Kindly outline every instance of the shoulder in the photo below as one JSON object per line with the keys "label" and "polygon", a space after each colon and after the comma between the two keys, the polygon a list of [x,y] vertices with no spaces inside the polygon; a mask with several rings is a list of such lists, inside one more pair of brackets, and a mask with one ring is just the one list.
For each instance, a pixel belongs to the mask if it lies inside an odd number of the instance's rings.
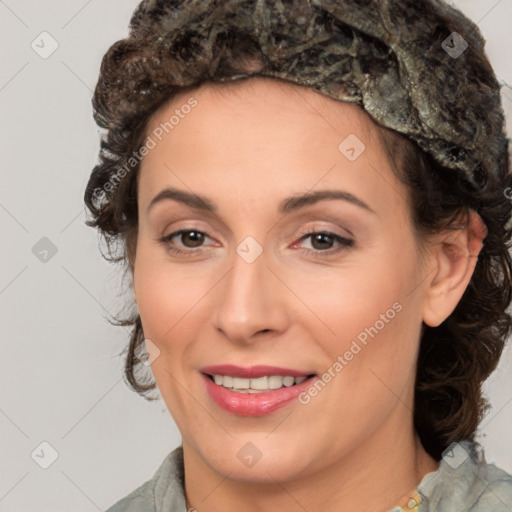
{"label": "shoulder", "polygon": [[418,487],[423,502],[419,512],[512,512],[512,476],[494,465],[486,462],[483,449],[478,443],[468,440],[464,440],[452,444],[444,453],[437,471],[432,472],[426,475]]}
{"label": "shoulder", "polygon": [[156,508],[155,507],[153,487],[150,480],[148,481],[128,495],[116,502],[116,503],[106,510],[106,512],[155,512]]}
{"label": "shoulder", "polygon": [[506,472],[492,464],[486,464],[478,470],[477,477],[482,484],[482,491],[470,508],[468,512],[512,512],[512,476]]}
{"label": "shoulder", "polygon": [[152,477],[129,494],[118,501],[105,511],[107,512],[175,512],[184,510],[185,506],[183,487],[183,457],[182,446],[180,446],[168,454]]}

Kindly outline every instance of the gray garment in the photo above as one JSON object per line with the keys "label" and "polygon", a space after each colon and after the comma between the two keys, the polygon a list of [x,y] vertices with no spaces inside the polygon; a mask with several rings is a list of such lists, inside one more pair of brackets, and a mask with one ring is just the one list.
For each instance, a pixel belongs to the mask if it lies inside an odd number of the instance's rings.
{"label": "gray garment", "polygon": [[[422,499],[417,512],[512,512],[512,476],[494,465],[486,463],[482,448],[478,443],[466,440],[458,443],[441,459],[439,469],[424,476],[417,489]],[[183,485],[183,453],[181,445],[168,454],[153,477],[111,507],[105,512],[186,512]]]}

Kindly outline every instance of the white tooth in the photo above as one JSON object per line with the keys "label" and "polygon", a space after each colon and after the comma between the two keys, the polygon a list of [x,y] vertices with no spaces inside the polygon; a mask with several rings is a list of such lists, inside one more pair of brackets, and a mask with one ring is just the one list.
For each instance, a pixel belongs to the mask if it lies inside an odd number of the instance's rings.
{"label": "white tooth", "polygon": [[250,383],[250,379],[244,378],[239,378],[235,377],[233,380],[233,387],[236,389],[249,389]]}
{"label": "white tooth", "polygon": [[229,389],[236,391],[254,393],[279,389],[284,386],[289,387],[295,384],[299,384],[308,378],[304,376],[295,378],[292,376],[278,376],[276,375],[250,379],[219,375],[214,375],[214,381],[217,385],[221,385]]}
{"label": "white tooth", "polygon": [[269,386],[268,385],[268,376],[264,376],[259,378],[254,378],[250,380],[250,388],[254,390],[267,390]]}
{"label": "white tooth", "polygon": [[286,376],[284,377],[283,378],[283,385],[287,387],[289,387],[293,385],[295,381],[295,378],[291,376]]}
{"label": "white tooth", "polygon": [[270,389],[278,389],[282,387],[283,383],[283,377],[279,376],[269,376],[268,383],[269,390]]}
{"label": "white tooth", "polygon": [[222,385],[225,387],[229,388],[233,388],[233,377],[229,376],[223,376],[223,380]]}

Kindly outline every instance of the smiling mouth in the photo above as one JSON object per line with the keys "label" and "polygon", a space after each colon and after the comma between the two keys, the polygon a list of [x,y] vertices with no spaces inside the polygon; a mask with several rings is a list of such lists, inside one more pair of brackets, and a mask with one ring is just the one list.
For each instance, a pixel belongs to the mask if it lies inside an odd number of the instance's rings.
{"label": "smiling mouth", "polygon": [[219,386],[234,392],[241,393],[249,393],[253,394],[262,393],[266,393],[284,388],[291,388],[311,378],[316,376],[316,374],[311,374],[304,376],[297,377],[289,376],[269,375],[256,378],[243,378],[217,374],[213,375],[209,374],[204,374],[213,382]]}

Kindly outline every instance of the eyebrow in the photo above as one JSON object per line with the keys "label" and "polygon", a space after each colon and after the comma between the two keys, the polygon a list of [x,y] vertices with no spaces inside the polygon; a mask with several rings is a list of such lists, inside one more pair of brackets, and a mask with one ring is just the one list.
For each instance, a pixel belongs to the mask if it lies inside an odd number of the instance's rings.
{"label": "eyebrow", "polygon": [[[292,196],[285,199],[279,204],[278,212],[284,214],[289,213],[325,200],[343,200],[360,207],[372,213],[377,215],[375,211],[363,201],[352,194],[348,192],[340,190],[319,190],[312,192]],[[174,188],[165,188],[156,195],[151,201],[147,209],[148,213],[154,205],[165,200],[173,200],[181,203],[194,209],[209,212],[214,214],[218,212],[216,205],[206,197]]]}

